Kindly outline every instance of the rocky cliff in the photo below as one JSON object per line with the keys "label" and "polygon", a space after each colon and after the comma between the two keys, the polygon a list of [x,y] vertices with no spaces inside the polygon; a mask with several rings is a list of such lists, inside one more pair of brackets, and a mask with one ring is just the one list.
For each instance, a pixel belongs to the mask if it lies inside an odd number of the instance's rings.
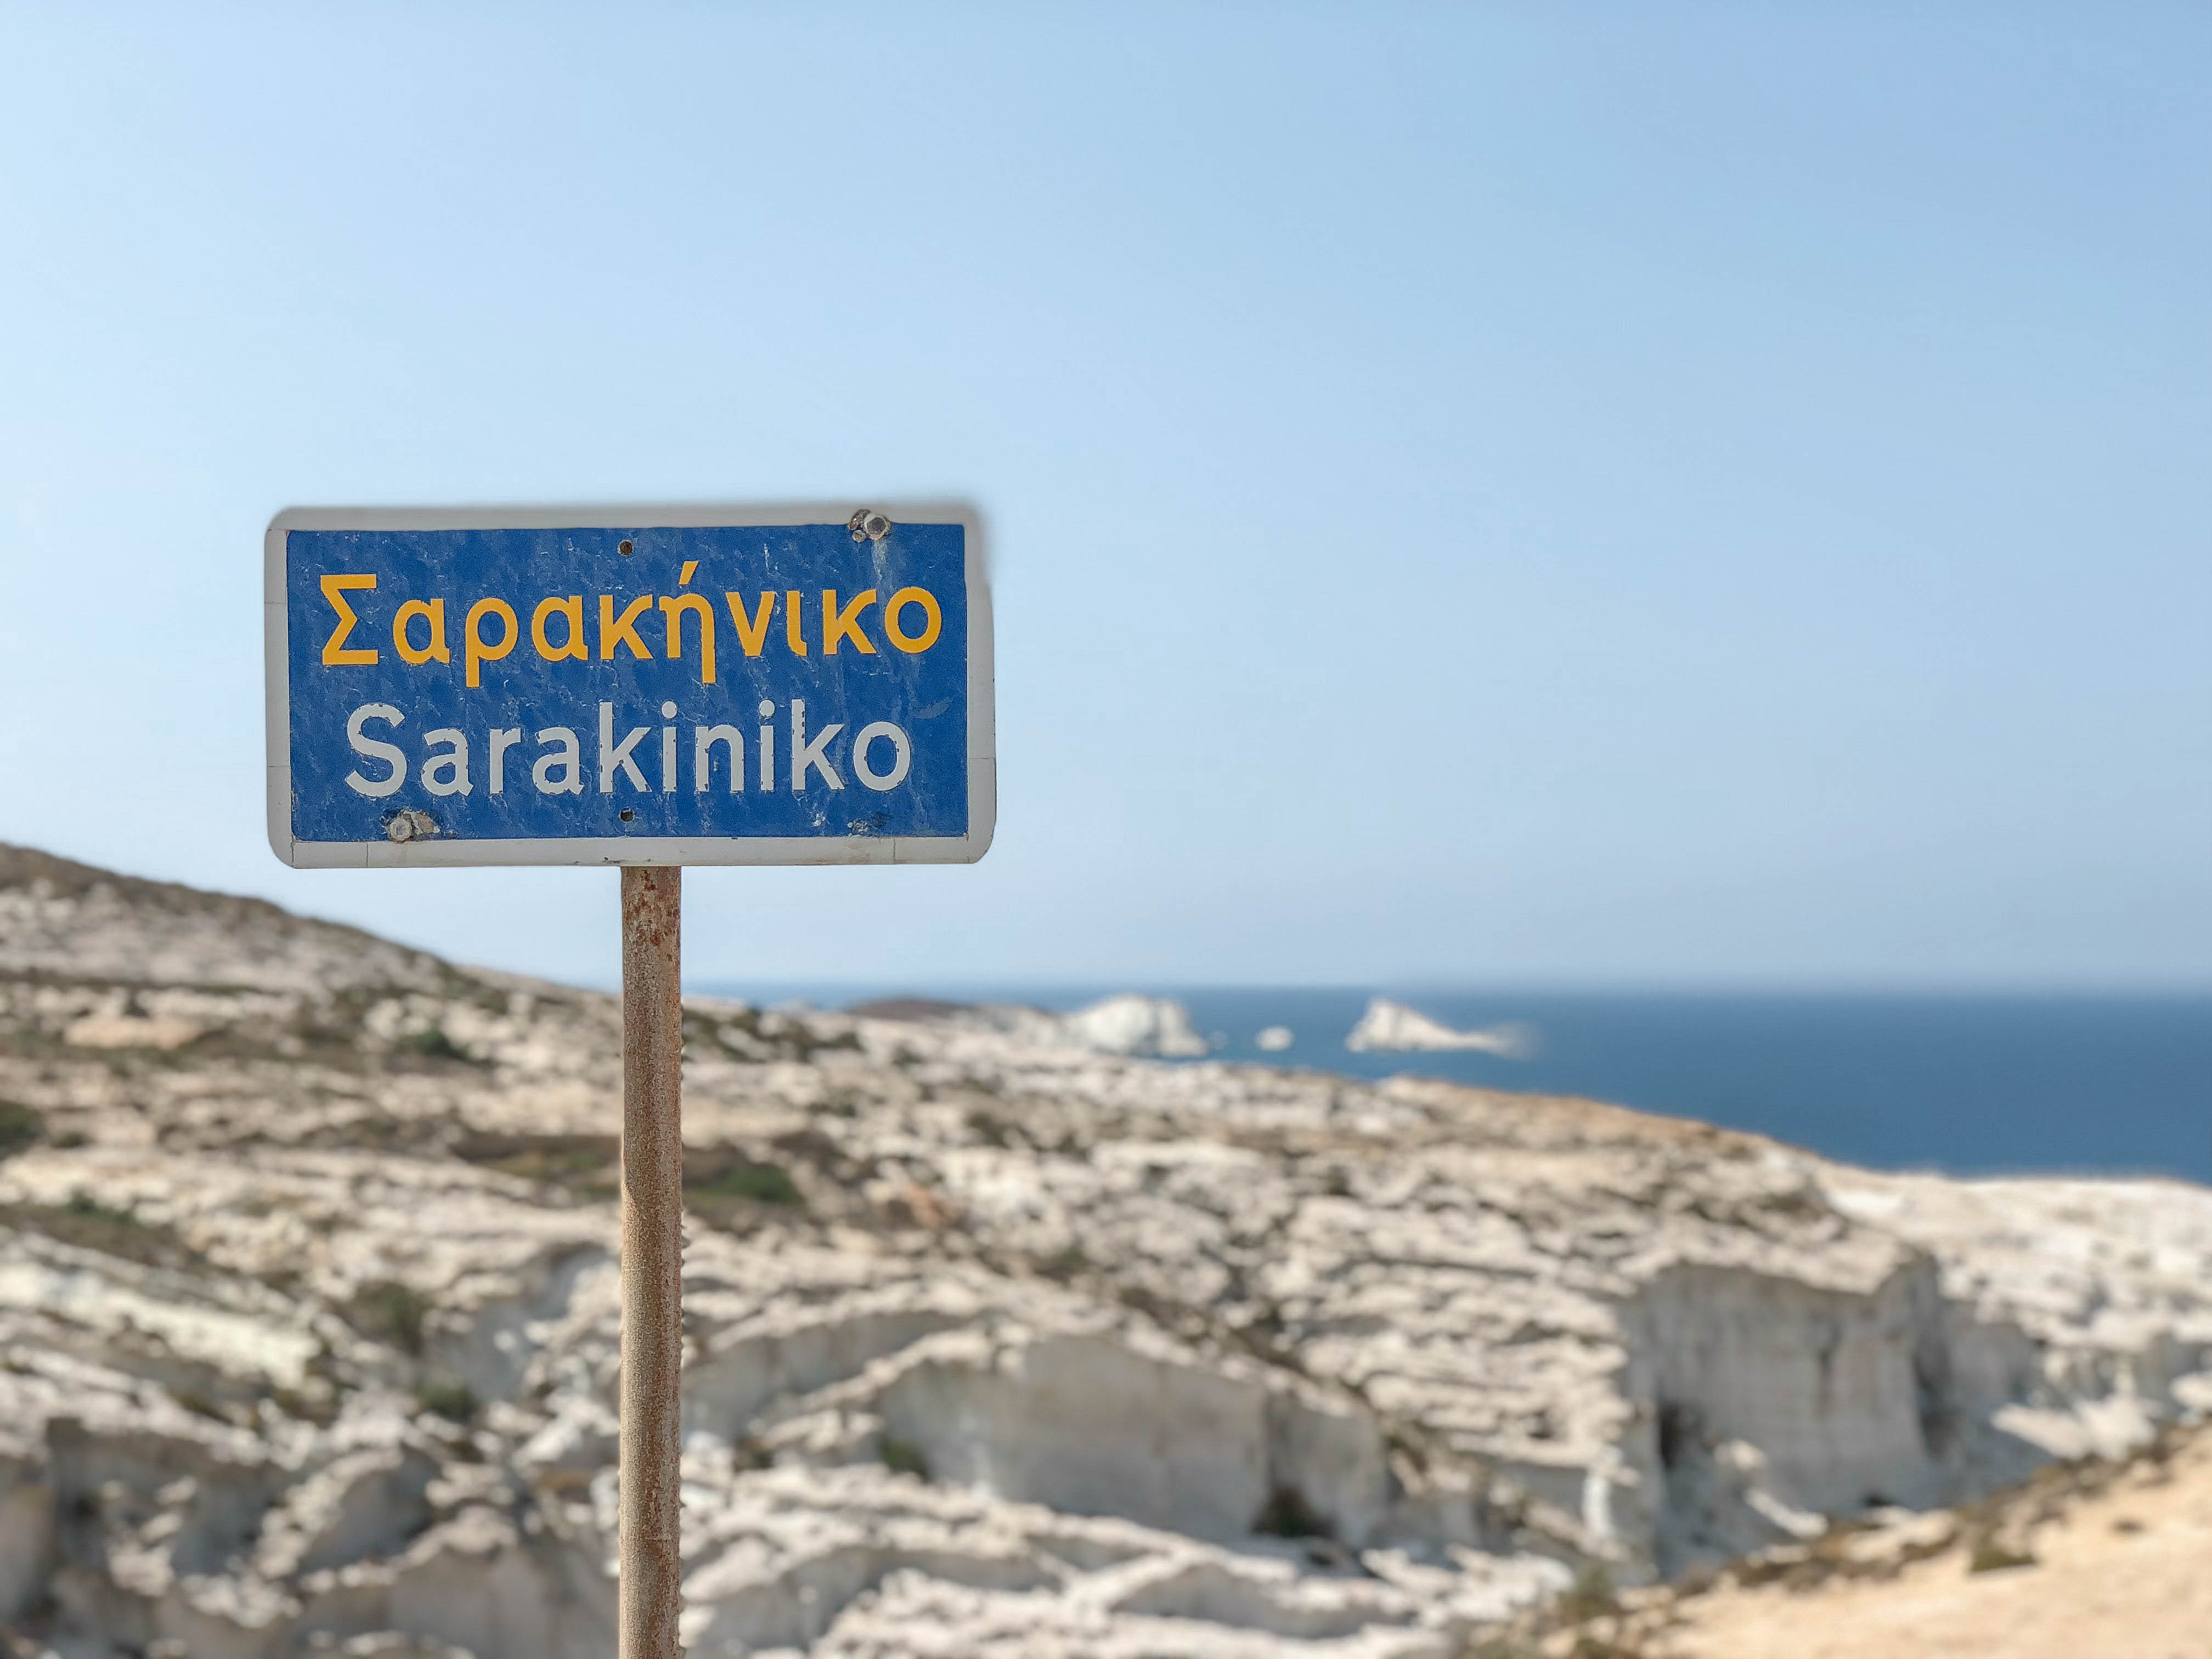
{"label": "rocky cliff", "polygon": [[[1820,1533],[1834,1518],[1957,1501],[2073,1454],[2121,1450],[2212,1401],[2212,1192],[2168,1183],[1877,1176],[1751,1137],[1578,1101],[1103,1055],[961,1019],[787,1016],[702,1000],[687,1009],[686,1642],[700,1656],[1449,1656],[1595,1564],[1626,1583]],[[26,1646],[76,1656],[605,1656],[611,1648],[618,1018],[607,997],[472,969],[283,912],[0,848],[0,1620]]]}

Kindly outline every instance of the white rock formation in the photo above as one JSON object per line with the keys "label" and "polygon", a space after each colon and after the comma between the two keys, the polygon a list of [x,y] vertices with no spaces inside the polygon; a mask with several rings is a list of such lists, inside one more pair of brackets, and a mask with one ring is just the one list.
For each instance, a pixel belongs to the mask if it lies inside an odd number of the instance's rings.
{"label": "white rock formation", "polygon": [[1276,1053],[1289,1049],[1295,1042],[1295,1032],[1285,1025],[1275,1024],[1262,1029],[1255,1036],[1255,1046],[1263,1052]]}
{"label": "white rock formation", "polygon": [[1176,1000],[1124,993],[1104,1000],[1062,1018],[1062,1029],[1070,1041],[1100,1053],[1176,1058],[1201,1056],[1208,1052],[1208,1042],[1194,1030],[1186,1007]]}
{"label": "white rock formation", "polygon": [[[1581,1102],[1208,1063],[1170,1066],[1014,1037],[976,1022],[774,1014],[700,1000],[686,1014],[685,1639],[699,1655],[1455,1658],[1469,1636],[1601,1561],[1625,1582],[1808,1534],[1841,1513],[1960,1499],[2056,1456],[2125,1444],[2212,1400],[2212,1192],[2171,1182],[1944,1180],[1857,1171],[1753,1137]],[[619,1018],[609,997],[451,967],[336,928],[0,848],[0,1097],[38,1114],[41,1139],[0,1161],[0,1624],[71,1656],[564,1659],[611,1649]]]}
{"label": "white rock formation", "polygon": [[1433,1051],[1468,1050],[1488,1052],[1505,1058],[1525,1059],[1534,1051],[1535,1039],[1532,1028],[1515,1023],[1487,1029],[1459,1031],[1406,1006],[1382,997],[1373,997],[1344,1044],[1354,1052],[1381,1050]]}
{"label": "white rock formation", "polygon": [[855,1011],[1009,1036],[1027,1046],[1076,1048],[1094,1053],[1137,1057],[1196,1058],[1208,1054],[1211,1044],[1193,1026],[1186,1006],[1174,1000],[1123,992],[1064,1014],[1025,1006],[984,1004],[974,1005],[905,1001],[874,1005]]}

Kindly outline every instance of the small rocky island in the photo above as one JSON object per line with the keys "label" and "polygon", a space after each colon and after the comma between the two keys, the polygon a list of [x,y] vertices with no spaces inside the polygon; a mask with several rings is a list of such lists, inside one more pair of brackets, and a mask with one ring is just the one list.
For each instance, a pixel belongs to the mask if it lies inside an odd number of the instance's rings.
{"label": "small rocky island", "polygon": [[1345,1041],[1346,1048],[1354,1052],[1382,1051],[1443,1052],[1454,1050],[1486,1052],[1507,1059],[1524,1059],[1534,1049],[1535,1037],[1530,1028],[1515,1022],[1487,1029],[1461,1030],[1447,1025],[1406,1005],[1382,997],[1374,997]]}
{"label": "small rocky island", "polygon": [[[696,1656],[1455,1659],[1562,1591],[1651,1583],[1974,1498],[2085,1454],[2121,1455],[2212,1405],[2212,1191],[2160,1182],[1945,1179],[1853,1170],[1762,1139],[1578,1100],[1119,1055],[928,1010],[796,1016],[699,1000],[686,1010],[685,1643]],[[279,910],[0,848],[0,1630],[77,1659],[283,1659],[310,1654],[600,1659],[611,1650],[618,1018],[610,997],[468,968]]]}

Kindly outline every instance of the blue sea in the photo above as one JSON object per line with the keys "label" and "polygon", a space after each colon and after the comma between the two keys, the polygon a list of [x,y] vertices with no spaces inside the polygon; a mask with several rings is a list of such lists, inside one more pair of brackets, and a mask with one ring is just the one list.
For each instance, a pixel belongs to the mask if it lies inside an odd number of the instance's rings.
{"label": "blue sea", "polygon": [[[1378,1078],[1404,1073],[1498,1088],[1579,1095],[1747,1129],[1863,1165],[1972,1174],[2057,1172],[2172,1176],[2212,1185],[2212,995],[1927,995],[1572,994],[1378,988],[701,984],[697,991],[834,1009],[882,996],[915,995],[1073,1009],[1115,990],[1136,989],[1182,1001],[1217,1058]],[[1480,1052],[1353,1053],[1343,1042],[1374,994],[1385,994],[1454,1028],[1489,1028],[1509,1023],[1534,1028],[1534,1051],[1520,1060]],[[1257,1033],[1279,1024],[1295,1034],[1288,1050],[1261,1052]]]}

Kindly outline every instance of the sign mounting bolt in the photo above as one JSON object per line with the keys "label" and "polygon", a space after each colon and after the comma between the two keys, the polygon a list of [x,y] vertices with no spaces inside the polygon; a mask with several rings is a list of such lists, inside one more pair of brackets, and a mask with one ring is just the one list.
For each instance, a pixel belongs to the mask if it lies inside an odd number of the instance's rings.
{"label": "sign mounting bolt", "polygon": [[854,541],[881,541],[892,527],[890,520],[880,512],[870,509],[862,508],[855,511],[848,521],[848,528]]}

